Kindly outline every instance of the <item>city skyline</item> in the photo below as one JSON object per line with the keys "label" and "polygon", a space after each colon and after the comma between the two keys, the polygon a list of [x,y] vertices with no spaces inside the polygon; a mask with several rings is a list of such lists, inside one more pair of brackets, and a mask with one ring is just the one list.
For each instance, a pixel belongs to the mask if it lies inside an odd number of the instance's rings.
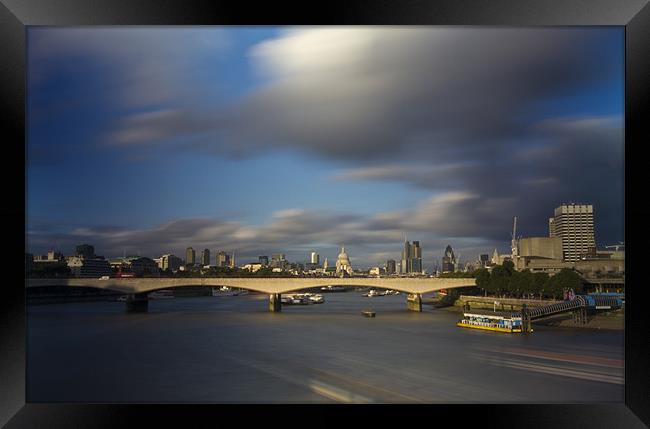
{"label": "city skyline", "polygon": [[440,28],[209,28],[188,29],[136,28],[28,28],[27,251],[41,254],[54,247],[70,253],[77,244],[89,242],[103,255],[138,254],[155,257],[168,252],[183,257],[186,248],[234,251],[242,262],[281,252],[290,260],[303,262],[310,250],[335,261],[340,243],[346,243],[353,266],[375,266],[400,257],[404,235],[422,242],[422,267],[430,272],[448,244],[470,261],[497,248],[500,254],[509,252],[512,217],[517,216],[521,235],[546,237],[549,217],[560,203],[578,201],[593,204],[597,246],[623,242],[623,28],[486,29]]}

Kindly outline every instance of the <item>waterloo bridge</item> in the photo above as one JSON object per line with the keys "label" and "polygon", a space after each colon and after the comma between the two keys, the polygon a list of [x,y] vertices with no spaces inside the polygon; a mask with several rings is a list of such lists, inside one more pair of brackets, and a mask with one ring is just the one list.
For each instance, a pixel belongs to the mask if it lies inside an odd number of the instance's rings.
{"label": "waterloo bridge", "polygon": [[281,312],[281,294],[319,287],[329,286],[372,287],[396,290],[407,294],[406,303],[409,310],[422,311],[422,294],[447,289],[476,286],[475,278],[353,278],[318,278],[312,278],[124,278],[96,279],[82,278],[56,279],[27,279],[25,286],[29,288],[51,286],[89,287],[120,292],[127,295],[127,310],[147,311],[148,293],[166,289],[188,287],[219,287],[224,286],[269,294],[269,310],[273,312]]}

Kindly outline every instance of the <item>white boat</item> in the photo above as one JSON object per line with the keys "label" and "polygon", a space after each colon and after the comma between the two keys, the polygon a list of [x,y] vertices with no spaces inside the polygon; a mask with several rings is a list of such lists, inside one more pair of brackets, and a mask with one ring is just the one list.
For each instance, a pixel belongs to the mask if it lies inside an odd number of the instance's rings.
{"label": "white boat", "polygon": [[371,289],[368,293],[364,294],[363,295],[363,296],[368,297],[385,296],[386,294],[386,292],[379,292],[374,289]]}
{"label": "white boat", "polygon": [[311,294],[308,298],[311,302],[317,304],[325,302],[322,296],[323,295],[315,294]]}
{"label": "white boat", "polygon": [[325,302],[321,294],[317,294],[309,293],[297,293],[293,294],[288,294],[282,295],[281,300],[282,304],[296,305],[300,305],[317,304]]}

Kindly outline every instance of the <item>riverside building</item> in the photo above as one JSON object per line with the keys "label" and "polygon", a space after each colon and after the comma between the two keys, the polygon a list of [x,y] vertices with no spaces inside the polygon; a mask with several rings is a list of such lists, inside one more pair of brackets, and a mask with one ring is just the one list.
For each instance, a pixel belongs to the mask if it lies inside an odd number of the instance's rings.
{"label": "riverside building", "polygon": [[549,237],[559,237],[562,242],[562,246],[563,260],[571,262],[580,260],[581,255],[592,251],[596,248],[594,229],[594,214],[593,205],[589,204],[563,204],[554,210],[554,217],[549,219]]}

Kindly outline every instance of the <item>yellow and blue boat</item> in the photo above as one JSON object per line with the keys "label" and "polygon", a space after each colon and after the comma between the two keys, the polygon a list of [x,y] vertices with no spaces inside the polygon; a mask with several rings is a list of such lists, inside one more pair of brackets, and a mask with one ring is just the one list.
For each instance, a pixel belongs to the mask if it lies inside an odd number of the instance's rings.
{"label": "yellow and blue boat", "polygon": [[462,319],[457,324],[458,327],[508,333],[522,333],[522,316],[492,314],[464,313]]}

